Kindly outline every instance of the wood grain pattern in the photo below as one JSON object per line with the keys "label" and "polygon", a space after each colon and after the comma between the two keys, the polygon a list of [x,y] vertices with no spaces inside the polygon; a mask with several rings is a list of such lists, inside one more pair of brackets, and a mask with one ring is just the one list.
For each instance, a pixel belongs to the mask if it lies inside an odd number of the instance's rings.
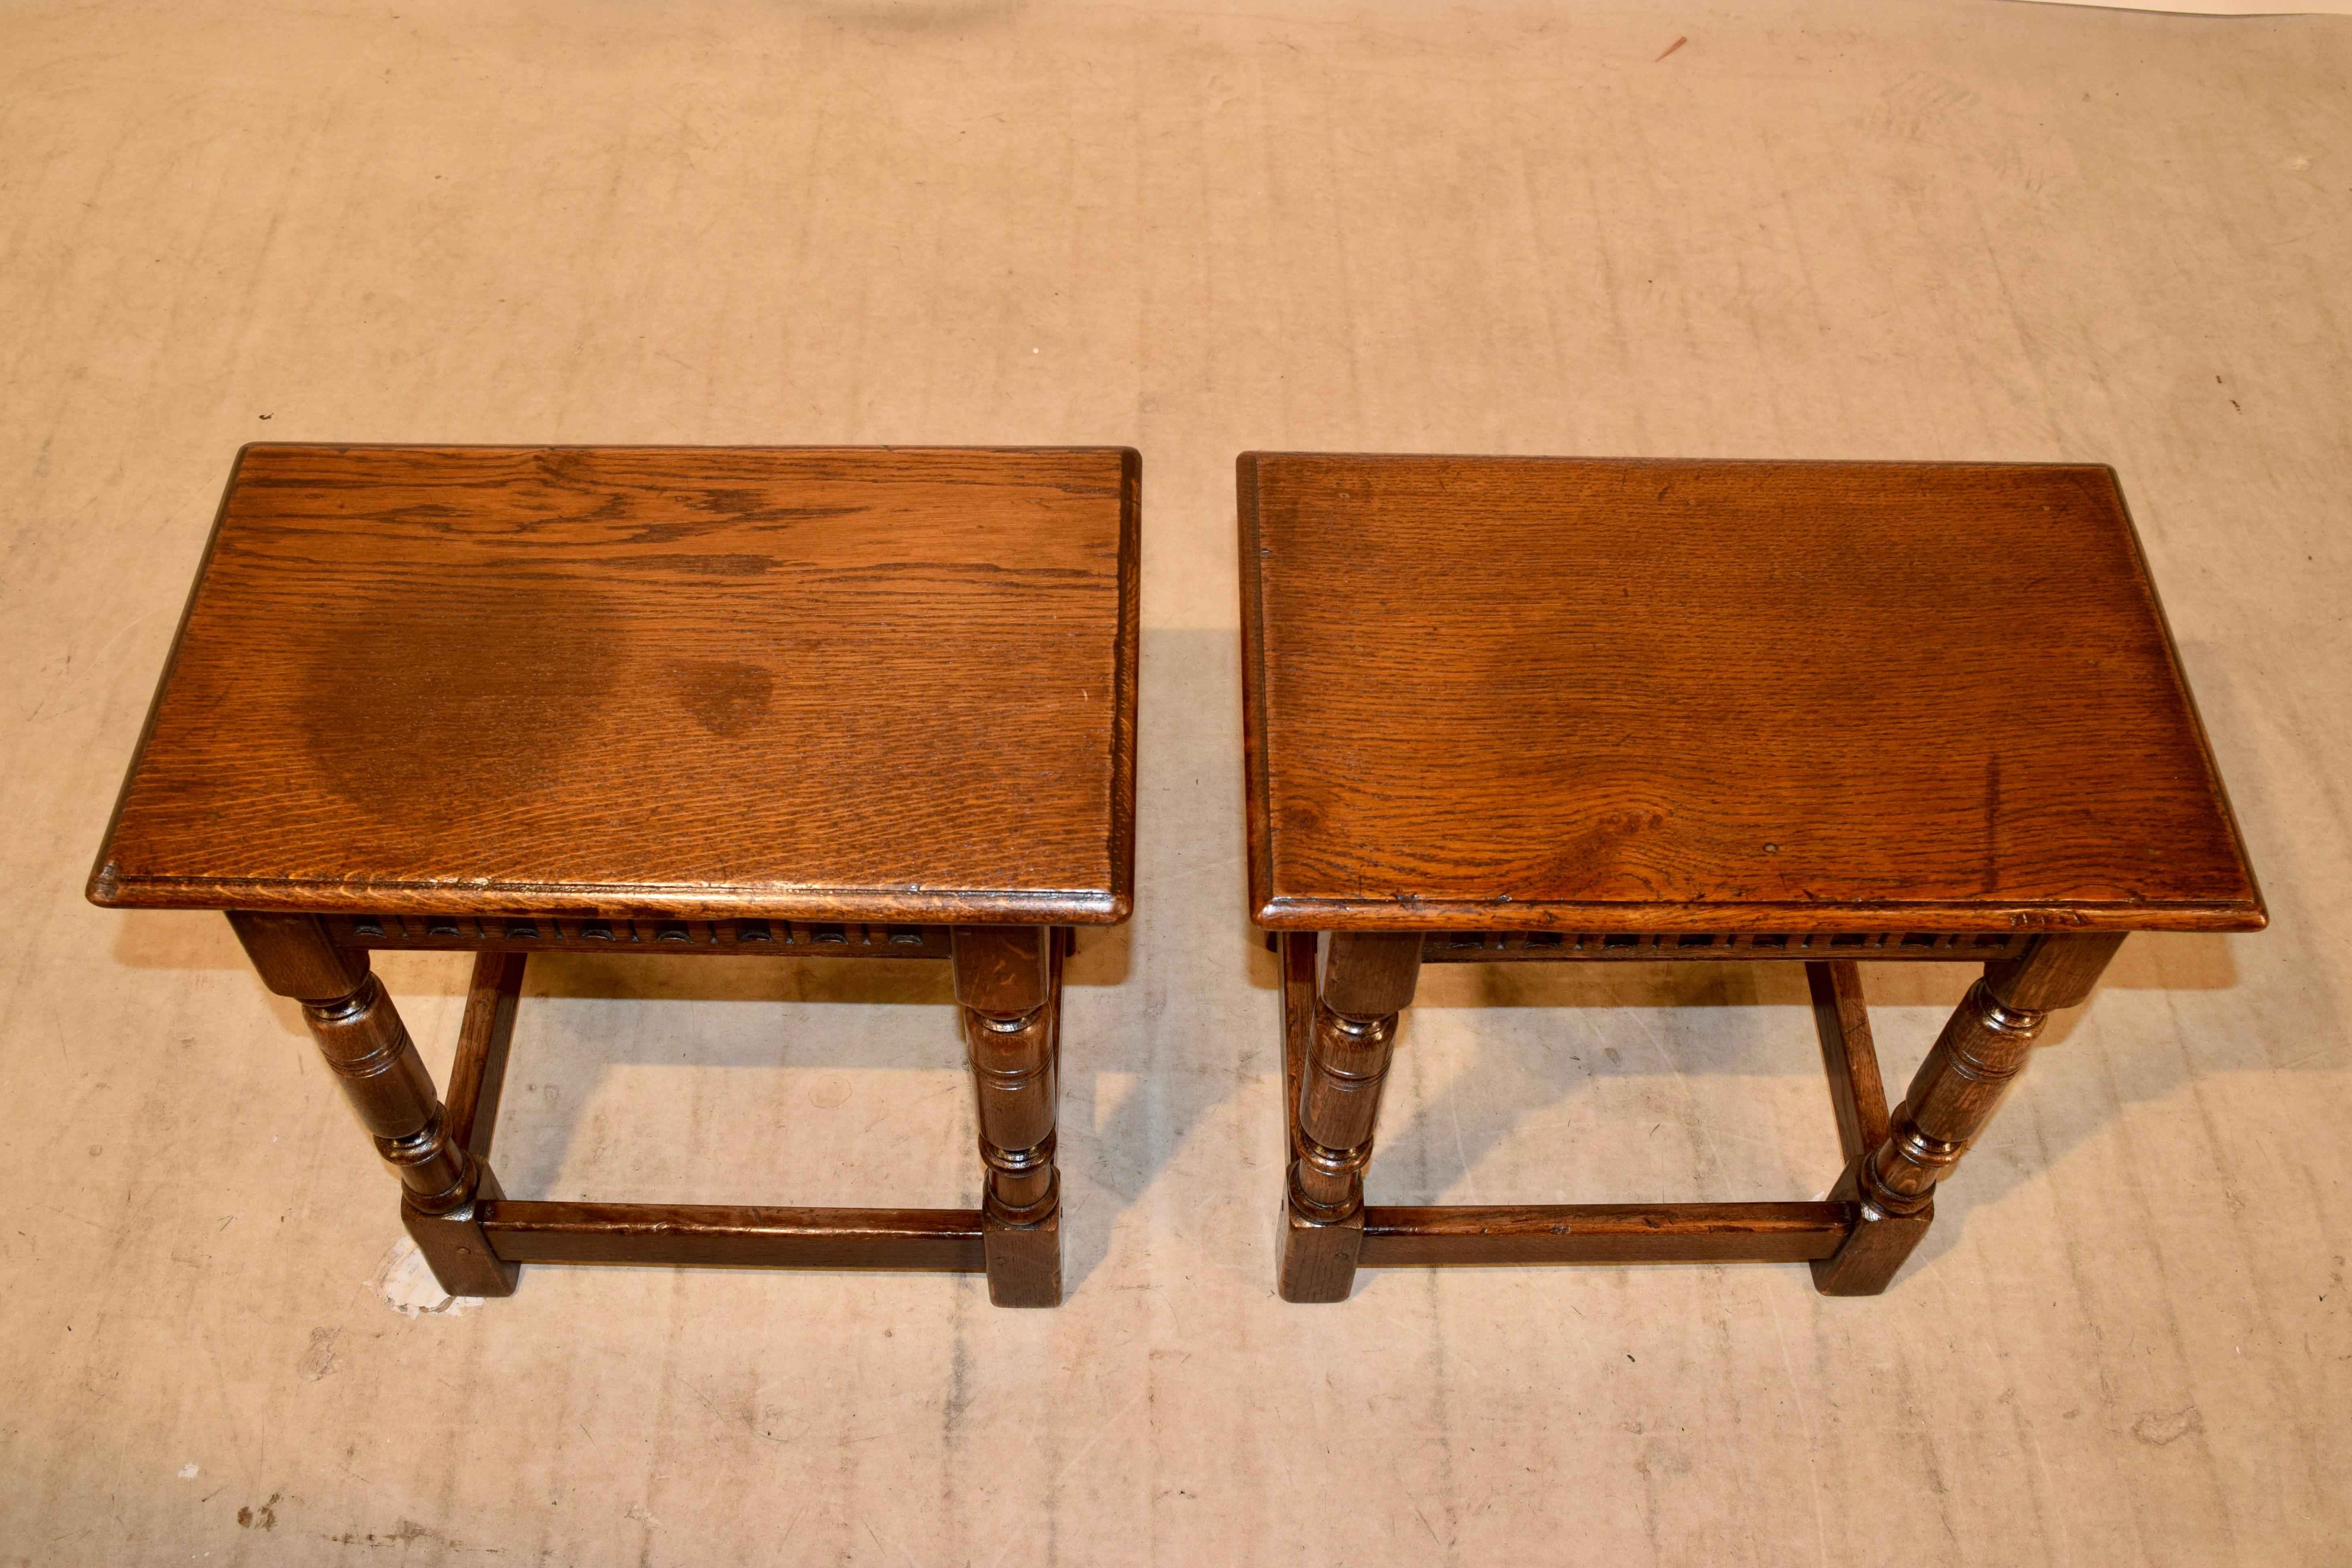
{"label": "wood grain pattern", "polygon": [[[1283,1300],[1295,1303],[1334,1303],[1345,1301],[1350,1294],[1363,1237],[1363,1209],[1360,1205],[1340,1218],[1316,1218],[1303,1212],[1291,1194],[1295,1177],[1286,1176],[1285,1196],[1278,1222],[1277,1291]],[[1317,935],[1308,931],[1271,932],[1281,964],[1284,1019],[1286,1169],[1295,1173],[1309,1148],[1300,1127],[1300,1108],[1319,1012]]]}
{"label": "wood grain pattern", "polygon": [[[1348,1298],[1363,1233],[1363,1174],[1372,1158],[1374,1128],[1401,1013],[1412,1001],[1423,947],[1417,934],[1339,931],[1322,939],[1318,973],[1314,938],[1285,932],[1286,1076],[1291,1086],[1289,1161],[1277,1281],[1282,1299],[1295,1302],[1337,1302]],[[1301,989],[1308,992],[1310,1013],[1302,1025],[1294,999]],[[1302,962],[1307,967],[1307,985],[1297,985],[1287,974]]]}
{"label": "wood grain pattern", "polygon": [[[403,1185],[402,1221],[441,1284],[454,1294],[499,1298],[513,1293],[519,1270],[494,1253],[478,1225],[482,1206],[504,1195],[494,1173],[454,1126],[394,1005],[372,971],[367,953],[335,947],[316,915],[230,910],[229,922],[266,985],[279,994],[298,999],[315,1043],[365,1131]],[[481,1011],[469,1000],[468,1018]]]}
{"label": "wood grain pattern", "polygon": [[499,1200],[480,1205],[482,1228],[503,1262],[581,1263],[979,1272],[984,1267],[982,1215],[976,1210],[806,1208]]}
{"label": "wood grain pattern", "polygon": [[1295,929],[1693,931],[2259,929],[2264,911],[2112,471],[2101,467],[1638,461],[1249,454],[1239,459],[1252,908],[1262,925]]}
{"label": "wood grain pattern", "polygon": [[476,961],[450,1071],[446,1105],[451,1138],[484,1164],[489,1161],[510,1046],[528,958],[520,953],[482,952]]}
{"label": "wood grain pattern", "polygon": [[1591,932],[1538,931],[1429,932],[1423,939],[1423,963],[1758,961],[1885,959],[1987,963],[2019,956],[2035,938],[2031,930],[1999,932],[1871,931],[1649,931]]}
{"label": "wood grain pattern", "polygon": [[588,952],[919,959],[945,960],[951,955],[948,926],[756,919],[707,921],[681,918],[630,919],[541,911],[478,915],[371,913],[321,916],[336,946],[362,949],[491,952],[516,953],[555,951]]}
{"label": "wood grain pattern", "polygon": [[1854,1223],[1854,1206],[1847,1202],[1634,1205],[1376,1206],[1365,1208],[1360,1267],[1404,1267],[1756,1261],[1795,1262],[1823,1258],[1838,1251]]}
{"label": "wood grain pattern", "polygon": [[905,921],[1116,923],[1131,907],[1139,461],[1132,450],[538,448],[252,447],[242,454],[89,890],[100,904],[324,912],[583,913]]}
{"label": "wood grain pattern", "polygon": [[1851,961],[1808,963],[1806,974],[1844,1158],[1849,1163],[1885,1142],[1889,1132],[1889,1117],[1858,964]]}
{"label": "wood grain pattern", "polygon": [[2019,961],[1990,964],[1959,1004],[1916,1074],[1903,1102],[1890,1113],[1886,1136],[1851,1161],[1830,1197],[1860,1205],[1853,1233],[1836,1255],[1814,1261],[1815,1287],[1826,1295],[1871,1295],[1882,1292],[1930,1224],[1936,1187],[1957,1167],[2021,1071],[2052,1010],[2082,1005],[2128,932],[2045,934]]}
{"label": "wood grain pattern", "polygon": [[1055,1156],[1062,948],[1050,928],[957,927],[952,931],[953,980],[974,1084],[979,1145],[984,1169],[983,1230],[992,1302],[1003,1307],[1052,1307],[1061,1300],[1058,1175]]}
{"label": "wood grain pattern", "polygon": [[1335,932],[1324,939],[1317,1014],[1309,1035],[1296,1109],[1296,1134],[1289,1176],[1290,1203],[1302,1218],[1319,1225],[1343,1221],[1361,1208],[1363,1173],[1371,1158],[1374,1129],[1398,1026],[1398,1015],[1412,1001],[1419,972],[1421,942],[1412,933]]}

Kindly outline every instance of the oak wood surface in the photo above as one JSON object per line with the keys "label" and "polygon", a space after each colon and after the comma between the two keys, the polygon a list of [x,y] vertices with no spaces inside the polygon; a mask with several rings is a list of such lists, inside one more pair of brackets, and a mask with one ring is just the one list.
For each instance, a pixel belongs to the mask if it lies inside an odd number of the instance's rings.
{"label": "oak wood surface", "polygon": [[[1278,1226],[1277,1288],[1282,1299],[1296,1303],[1338,1303],[1349,1299],[1360,1251],[1364,1222],[1361,1206],[1339,1220],[1317,1220],[1304,1214],[1291,1195],[1287,1177]],[[1272,933],[1282,971],[1284,1024],[1286,1169],[1296,1168],[1307,1151],[1300,1124],[1301,1098],[1319,1012],[1317,934],[1296,931]]]}
{"label": "oak wood surface", "polygon": [[1058,1306],[1062,1293],[1058,1179],[1055,1164],[1062,945],[1051,929],[999,926],[955,927],[951,936],[953,977],[974,1085],[980,1151],[986,1172],[982,1210],[986,1261],[992,1303],[1003,1307]]}
{"label": "oak wood surface", "polygon": [[2032,928],[1995,932],[1916,931],[1656,931],[1584,932],[1563,929],[1504,931],[1434,931],[1424,934],[1423,963],[1800,961],[1882,959],[1987,963],[2017,956],[2036,938]]}
{"label": "oak wood surface", "polygon": [[505,1076],[528,959],[527,954],[485,952],[477,957],[448,1079],[446,1104],[451,1137],[486,1165],[490,1157]]}
{"label": "oak wood surface", "polygon": [[2082,1005],[2128,932],[2045,934],[2018,961],[1990,963],[1953,1013],[1916,1072],[1902,1102],[1888,1114],[1886,1137],[1850,1162],[1830,1197],[1859,1205],[1853,1235],[1835,1255],[1814,1261],[1815,1287],[1827,1295],[1871,1295],[1883,1291],[1931,1222],[1935,1188],[1957,1167],[2022,1068],[2051,1010]]}
{"label": "oak wood surface", "polygon": [[984,1268],[982,1214],[977,1210],[811,1208],[499,1200],[479,1205],[481,1227],[502,1262],[610,1263],[646,1265],[892,1269],[977,1272]]}
{"label": "oak wood surface", "polygon": [[665,917],[633,920],[590,914],[510,911],[482,915],[396,914],[379,910],[364,914],[324,916],[331,938],[338,946],[365,949],[530,952],[562,951],[598,953],[718,954],[741,956],[798,956],[945,960],[950,955],[948,926],[756,919],[714,921]]}
{"label": "oak wood surface", "polygon": [[242,452],[89,892],[100,904],[326,912],[588,912],[849,920],[1109,923],[1126,918],[1131,889],[1139,460],[1131,450],[255,447]]}
{"label": "oak wood surface", "polygon": [[1286,929],[1695,931],[2259,929],[2263,910],[2113,472],[2092,466],[1708,462],[1245,454],[1239,461],[1252,909],[1261,924]]}
{"label": "oak wood surface", "polygon": [[1637,1205],[1368,1206],[1362,1212],[1364,1228],[1360,1267],[1484,1266],[1518,1264],[1758,1261],[1797,1262],[1826,1258],[1837,1251],[1854,1225],[1855,1208],[1849,1203],[1822,1202]]}
{"label": "oak wood surface", "polygon": [[1844,1158],[1850,1163],[1885,1142],[1890,1131],[1889,1117],[1858,964],[1850,961],[1808,963],[1806,974]]}

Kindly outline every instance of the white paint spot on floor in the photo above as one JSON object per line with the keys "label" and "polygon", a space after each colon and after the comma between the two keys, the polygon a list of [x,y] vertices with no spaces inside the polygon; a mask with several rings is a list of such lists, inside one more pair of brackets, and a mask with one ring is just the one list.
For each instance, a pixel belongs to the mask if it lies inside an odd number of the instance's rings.
{"label": "white paint spot on floor", "polygon": [[411,1318],[426,1313],[455,1315],[481,1304],[481,1299],[453,1296],[439,1284],[412,1238],[403,1236],[387,1252],[369,1285],[387,1305]]}

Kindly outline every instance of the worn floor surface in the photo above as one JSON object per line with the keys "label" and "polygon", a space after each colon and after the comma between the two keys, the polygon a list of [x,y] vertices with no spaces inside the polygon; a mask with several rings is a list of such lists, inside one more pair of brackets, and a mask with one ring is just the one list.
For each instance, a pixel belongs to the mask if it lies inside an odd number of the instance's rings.
{"label": "worn floor surface", "polygon": [[[1979,2],[1512,5],[383,4],[372,6],[10,5],[0,11],[1,876],[16,912],[0,979],[0,1150],[18,1194],[0,1232],[0,1563],[2340,1563],[2352,1521],[2352,1125],[2347,488],[2352,488],[2352,19],[2211,19]],[[992,1310],[977,1279],[536,1269],[513,1300],[457,1316],[402,1318],[366,1286],[396,1231],[393,1190],[285,1005],[262,993],[217,916],[100,913],[80,889],[235,447],[254,439],[1126,443],[1144,451],[1147,564],[1139,917],[1075,967],[1063,1107],[1069,1302],[1055,1313]],[[1232,457],[1245,447],[2110,461],[2123,475],[2275,917],[2263,936],[2136,938],[2095,1006],[2062,1024],[1887,1297],[1822,1300],[1800,1268],[1372,1274],[1342,1308],[1287,1308],[1270,1289],[1280,1148],[1274,972],[1243,925]],[[940,973],[713,961],[534,964],[499,1162],[515,1195],[956,1204],[976,1195],[965,1092]],[[1388,1202],[1811,1196],[1838,1164],[1798,975],[1714,965],[1647,972],[1439,974],[1409,1026],[1373,1188]],[[1964,976],[1903,966],[1873,972],[1890,1079],[1905,1079]],[[383,964],[437,1070],[455,1034],[464,960]]]}

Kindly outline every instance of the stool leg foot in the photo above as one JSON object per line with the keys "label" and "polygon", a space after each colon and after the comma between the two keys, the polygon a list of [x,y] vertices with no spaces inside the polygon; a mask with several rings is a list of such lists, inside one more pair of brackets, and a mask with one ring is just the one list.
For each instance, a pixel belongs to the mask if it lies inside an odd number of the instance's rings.
{"label": "stool leg foot", "polygon": [[298,1000],[320,1051],[404,1189],[404,1213],[434,1224],[408,1226],[442,1285],[455,1294],[498,1297],[511,1294],[519,1267],[496,1260],[474,1219],[478,1199],[501,1195],[488,1169],[449,1133],[446,1110],[393,1003],[371,971],[365,950],[336,948],[315,916],[232,911],[227,917],[266,985],[276,994]]}
{"label": "stool leg foot", "polygon": [[1058,1175],[1055,1166],[1060,948],[1051,927],[956,927],[952,931],[954,981],[978,1098],[979,1143],[984,1169],[983,1247],[992,1300],[998,1306],[1055,1306],[1061,1300]]}
{"label": "stool leg foot", "polygon": [[1956,1168],[2021,1069],[2052,1010],[2081,1005],[2123,939],[2121,933],[2042,936],[2017,962],[1990,964],[1952,1016],[1913,1080],[1885,1141],[1853,1161],[1832,1196],[1860,1205],[1861,1217],[1839,1252],[1811,1264],[1817,1289],[1831,1295],[1871,1295],[1882,1292],[1930,1226],[1935,1187]]}
{"label": "stool leg foot", "polygon": [[456,1296],[491,1298],[512,1295],[519,1277],[520,1264],[499,1260],[481,1227],[479,1218],[482,1202],[502,1199],[505,1195],[488,1166],[482,1166],[474,1199],[457,1210],[437,1215],[426,1213],[404,1199],[402,1213],[404,1226],[444,1289]]}
{"label": "stool leg foot", "polygon": [[1363,1175],[1371,1157],[1378,1104],[1391,1062],[1399,1014],[1410,1002],[1416,984],[1423,939],[1419,933],[1334,932],[1329,937],[1298,1080],[1278,1268],[1278,1289],[1284,1300],[1303,1304],[1344,1301],[1349,1293],[1361,1246]]}
{"label": "stool leg foot", "polygon": [[1363,1217],[1360,1206],[1345,1220],[1318,1224],[1303,1215],[1295,1205],[1286,1200],[1281,1215],[1278,1243],[1278,1293],[1284,1301],[1299,1304],[1344,1302],[1350,1294],[1362,1241]]}
{"label": "stool leg foot", "polygon": [[1024,1226],[1005,1225],[985,1212],[982,1218],[982,1237],[991,1300],[998,1307],[1055,1307],[1062,1301],[1062,1284],[1058,1209],[1038,1224]]}
{"label": "stool leg foot", "polygon": [[1841,1179],[1830,1194],[1832,1201],[1859,1203],[1862,1212],[1855,1226],[1837,1253],[1811,1263],[1814,1283],[1819,1293],[1832,1296],[1873,1296],[1885,1291],[1905,1261],[1927,1234],[1934,1218],[1932,1198],[1913,1214],[1886,1214],[1857,1195],[1857,1163]]}

